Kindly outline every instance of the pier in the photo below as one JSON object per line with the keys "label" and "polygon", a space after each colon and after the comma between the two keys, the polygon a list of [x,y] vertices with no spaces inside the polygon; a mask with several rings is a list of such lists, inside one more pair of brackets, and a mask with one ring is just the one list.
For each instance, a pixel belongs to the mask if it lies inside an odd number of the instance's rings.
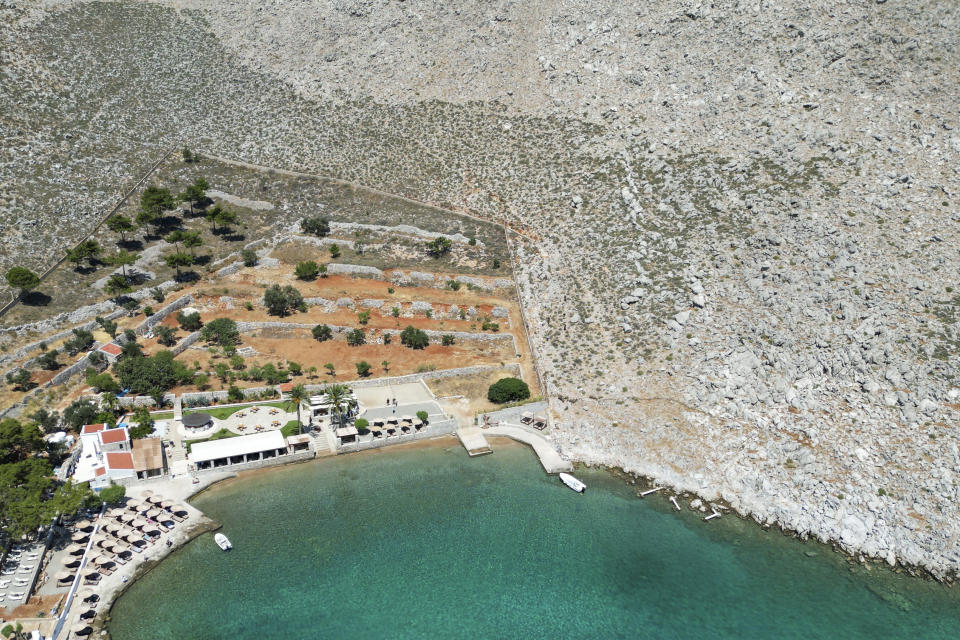
{"label": "pier", "polygon": [[471,457],[492,453],[492,449],[479,428],[474,426],[459,427],[456,432],[457,436]]}
{"label": "pier", "polygon": [[510,438],[529,445],[533,448],[546,472],[551,473],[568,472],[573,470],[573,465],[568,461],[562,458],[559,453],[542,434],[522,427],[507,425],[499,425],[484,429],[485,434],[489,436],[501,436]]}

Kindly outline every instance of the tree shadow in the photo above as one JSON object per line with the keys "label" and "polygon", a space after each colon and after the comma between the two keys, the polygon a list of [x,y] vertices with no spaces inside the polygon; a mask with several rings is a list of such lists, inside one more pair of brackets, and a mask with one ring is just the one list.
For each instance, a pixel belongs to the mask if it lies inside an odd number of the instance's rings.
{"label": "tree shadow", "polygon": [[52,301],[52,297],[40,291],[32,291],[22,295],[21,300],[22,304],[29,306],[47,306]]}
{"label": "tree shadow", "polygon": [[224,234],[222,237],[223,240],[229,242],[237,242],[246,240],[245,234],[241,233],[231,233],[229,234]]}
{"label": "tree shadow", "polygon": [[198,255],[193,257],[193,263],[197,265],[208,265],[211,261],[211,254],[204,254],[202,255]]}
{"label": "tree shadow", "polygon": [[193,282],[199,280],[199,275],[195,271],[189,270],[191,271],[183,271],[178,275],[174,277],[175,282],[184,283]]}
{"label": "tree shadow", "polygon": [[129,239],[131,240],[119,241],[116,243],[120,248],[131,252],[139,251],[143,250],[144,246],[143,241],[138,240]]}
{"label": "tree shadow", "polygon": [[153,279],[152,276],[144,272],[128,270],[127,275],[127,280],[128,284],[136,285],[140,285],[145,283]]}
{"label": "tree shadow", "polygon": [[89,275],[93,273],[97,270],[97,267],[92,265],[77,265],[74,267],[74,271],[79,274],[84,276]]}

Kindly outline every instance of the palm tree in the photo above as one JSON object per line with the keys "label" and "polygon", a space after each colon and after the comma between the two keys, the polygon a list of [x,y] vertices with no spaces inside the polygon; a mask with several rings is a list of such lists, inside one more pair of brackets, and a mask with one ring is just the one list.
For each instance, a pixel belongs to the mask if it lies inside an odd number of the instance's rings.
{"label": "palm tree", "polygon": [[119,401],[115,394],[108,392],[103,392],[100,397],[101,408],[114,413],[119,404]]}
{"label": "palm tree", "polygon": [[289,393],[289,400],[296,402],[297,411],[298,433],[302,433],[301,412],[301,403],[309,397],[304,385],[300,384],[293,387]]}
{"label": "palm tree", "polygon": [[389,367],[390,363],[388,360],[384,360],[381,364],[386,374],[387,373],[389,372]]}
{"label": "palm tree", "polygon": [[331,405],[333,410],[337,417],[337,423],[342,425],[341,414],[343,406],[349,392],[349,386],[342,384],[333,384],[327,386],[324,391]]}

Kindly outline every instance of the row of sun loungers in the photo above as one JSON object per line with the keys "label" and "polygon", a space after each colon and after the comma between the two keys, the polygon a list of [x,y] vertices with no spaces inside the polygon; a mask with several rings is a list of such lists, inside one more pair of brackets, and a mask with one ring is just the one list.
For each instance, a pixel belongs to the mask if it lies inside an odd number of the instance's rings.
{"label": "row of sun loungers", "polygon": [[546,417],[539,415],[535,415],[530,412],[523,412],[521,416],[521,423],[532,426],[539,430],[543,430],[547,425],[547,421]]}

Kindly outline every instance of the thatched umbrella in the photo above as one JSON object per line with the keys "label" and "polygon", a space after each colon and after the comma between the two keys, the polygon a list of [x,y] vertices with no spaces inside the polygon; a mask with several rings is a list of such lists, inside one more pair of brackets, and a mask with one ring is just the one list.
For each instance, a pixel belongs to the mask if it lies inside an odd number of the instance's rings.
{"label": "thatched umbrella", "polygon": [[83,545],[73,543],[67,546],[65,550],[70,555],[77,555],[82,554],[85,548]]}
{"label": "thatched umbrella", "polygon": [[159,532],[159,528],[156,524],[149,523],[141,529],[145,533]]}
{"label": "thatched umbrella", "polygon": [[83,531],[87,531],[93,528],[93,523],[88,520],[82,520],[74,526],[79,530]]}
{"label": "thatched umbrella", "polygon": [[152,504],[147,503],[142,504],[137,510],[137,512],[141,515],[154,508]]}
{"label": "thatched umbrella", "polygon": [[75,567],[79,565],[81,561],[81,558],[77,556],[69,556],[64,559],[64,566],[69,567]]}
{"label": "thatched umbrella", "polygon": [[89,534],[82,532],[76,532],[71,535],[71,541],[76,542],[81,542],[89,540]]}
{"label": "thatched umbrella", "polygon": [[59,571],[55,576],[57,582],[65,582],[73,579],[75,574],[68,571]]}
{"label": "thatched umbrella", "polygon": [[82,602],[95,602],[99,601],[100,597],[96,592],[92,591],[85,591],[78,593],[77,597],[81,599]]}
{"label": "thatched umbrella", "polygon": [[91,565],[96,565],[101,558],[102,556],[99,554],[94,554],[88,558],[88,567]]}
{"label": "thatched umbrella", "polygon": [[115,523],[111,523],[104,526],[104,530],[108,533],[114,533],[122,528],[121,524]]}
{"label": "thatched umbrella", "polygon": [[164,500],[160,503],[160,507],[165,508],[163,509],[168,509],[174,505],[175,504],[173,501],[169,500]]}
{"label": "thatched umbrella", "polygon": [[405,422],[412,423],[413,421],[413,417],[409,415],[403,415],[402,417],[401,415],[401,420]]}
{"label": "thatched umbrella", "polygon": [[137,535],[138,533],[136,529],[129,527],[125,527],[118,533],[118,537],[125,537],[131,535]]}
{"label": "thatched umbrella", "polygon": [[145,526],[150,523],[145,519],[143,518],[139,518],[135,520],[134,520],[132,524],[135,527],[139,529]]}
{"label": "thatched umbrella", "polygon": [[142,536],[137,534],[132,534],[125,537],[125,539],[132,544],[142,543],[144,542]]}
{"label": "thatched umbrella", "polygon": [[95,608],[89,608],[82,612],[81,612],[79,617],[83,619],[91,618],[95,617],[97,612]]}
{"label": "thatched umbrella", "polygon": [[92,632],[92,628],[88,624],[84,622],[80,622],[72,626],[70,630],[72,634],[82,635],[86,635]]}
{"label": "thatched umbrella", "polygon": [[84,578],[98,578],[100,575],[96,569],[92,569],[88,567],[85,571]]}
{"label": "thatched umbrella", "polygon": [[147,501],[153,504],[159,504],[161,503],[166,499],[162,496],[158,495],[154,495],[147,498]]}
{"label": "thatched umbrella", "polygon": [[142,506],[143,502],[135,499],[131,499],[126,504],[127,508],[131,510],[135,510]]}
{"label": "thatched umbrella", "polygon": [[121,557],[131,556],[133,552],[128,548],[119,544],[114,545],[113,552]]}
{"label": "thatched umbrella", "polygon": [[146,499],[153,495],[152,491],[148,489],[141,492],[141,496]]}
{"label": "thatched umbrella", "polygon": [[188,513],[188,510],[182,505],[176,505],[170,509],[172,513],[177,514],[184,514]]}
{"label": "thatched umbrella", "polygon": [[115,508],[108,511],[108,516],[114,518],[118,518],[122,516],[126,511],[125,509],[121,508]]}
{"label": "thatched umbrella", "polygon": [[127,511],[120,517],[120,521],[126,524],[132,522],[137,516],[133,513]]}
{"label": "thatched umbrella", "polygon": [[155,518],[159,516],[162,512],[160,508],[156,508],[149,510],[145,515],[149,518]]}

